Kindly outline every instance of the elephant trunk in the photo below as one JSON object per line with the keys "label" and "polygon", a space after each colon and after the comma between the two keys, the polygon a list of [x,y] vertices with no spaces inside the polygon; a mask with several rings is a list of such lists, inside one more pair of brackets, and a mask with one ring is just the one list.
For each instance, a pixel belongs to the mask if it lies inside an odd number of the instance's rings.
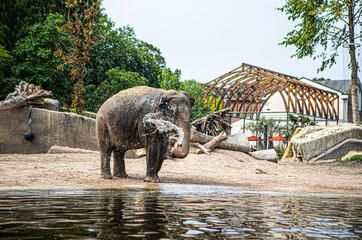
{"label": "elephant trunk", "polygon": [[176,158],[184,158],[188,155],[190,147],[190,129],[191,127],[189,122],[186,123],[178,126],[180,126],[184,133],[184,138],[181,145],[180,146],[178,142],[177,141],[174,145],[172,150],[173,154]]}

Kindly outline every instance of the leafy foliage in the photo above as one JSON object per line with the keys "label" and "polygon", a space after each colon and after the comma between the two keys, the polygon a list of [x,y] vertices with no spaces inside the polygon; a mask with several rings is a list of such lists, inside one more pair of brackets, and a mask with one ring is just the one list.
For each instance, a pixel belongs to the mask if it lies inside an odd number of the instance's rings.
{"label": "leafy foliage", "polygon": [[86,110],[97,112],[102,103],[111,96],[121,90],[139,85],[146,85],[154,87],[162,87],[166,89],[185,90],[196,101],[193,107],[192,119],[207,115],[210,109],[201,102],[203,95],[200,90],[201,84],[194,80],[180,81],[181,71],[177,69],[173,71],[166,67],[166,62],[159,49],[151,44],[137,38],[134,29],[128,26],[116,28],[114,23],[103,13],[98,0],[47,0],[13,0],[11,4],[6,1],[0,3],[0,68],[0,97],[5,98],[7,94],[13,91],[15,85],[22,80],[38,85],[45,89],[52,91],[56,99],[60,100],[63,105],[70,106],[72,102],[77,111],[83,110],[83,103]]}
{"label": "leafy foliage", "polygon": [[[280,132],[282,128],[281,123],[280,121],[277,121],[273,119],[267,119],[264,117],[257,119],[254,121],[247,124],[246,127],[254,135],[260,139],[257,144],[260,149],[262,145],[260,140],[264,138],[264,125],[267,125],[267,133],[268,139],[274,136]],[[269,141],[268,144],[268,149],[273,148],[273,142]]]}
{"label": "leafy foliage", "polygon": [[[296,27],[288,33],[281,45],[288,46],[292,45],[296,47],[296,53],[292,57],[302,58],[308,56],[314,59],[321,58],[322,62],[318,72],[330,67],[336,63],[336,58],[340,47],[349,47],[351,75],[351,91],[352,103],[353,123],[359,124],[358,100],[357,93],[357,75],[358,65],[356,57],[356,40],[361,39],[362,33],[361,23],[362,9],[362,1],[358,0],[310,0],[306,1],[296,0],[287,0],[284,6],[278,9],[288,15],[288,20],[297,21]],[[322,47],[323,51],[319,53],[316,52],[317,47]]]}
{"label": "leafy foliage", "polygon": [[63,102],[67,102],[70,100],[69,96],[72,92],[70,83],[66,74],[57,70],[57,66],[62,62],[54,57],[54,53],[57,49],[56,43],[61,42],[65,45],[69,44],[68,39],[66,34],[57,32],[57,29],[64,24],[64,18],[58,14],[50,14],[43,23],[36,24],[29,28],[29,32],[27,36],[18,41],[13,52],[14,56],[18,59],[18,64],[13,66],[13,74],[15,78],[23,80],[33,84],[39,85],[44,89],[51,90],[56,98]]}
{"label": "leafy foliage", "polygon": [[7,70],[8,66],[12,65],[11,64],[14,60],[13,56],[3,47],[5,46],[0,45],[0,77],[3,78],[5,77],[5,73]]}
{"label": "leafy foliage", "polygon": [[199,118],[206,116],[210,111],[210,107],[206,104],[203,101],[204,94],[201,90],[201,84],[195,80],[190,80],[180,81],[181,71],[177,69],[173,72],[169,69],[165,69],[159,77],[159,84],[163,89],[168,90],[173,89],[187,92],[189,96],[195,100],[192,109],[191,122]]}
{"label": "leafy foliage", "polygon": [[127,26],[113,30],[114,24],[104,15],[100,17],[99,34],[98,38],[105,40],[99,42],[92,50],[91,57],[92,61],[87,66],[89,72],[86,80],[86,84],[98,85],[107,78],[105,74],[109,69],[119,67],[117,68],[132,72],[136,72],[142,76],[149,80],[149,85],[153,87],[160,87],[158,82],[159,76],[165,68],[166,64],[165,59],[163,58],[159,49],[152,45],[136,38],[136,35],[132,27]]}
{"label": "leafy foliage", "polygon": [[207,105],[203,104],[202,100],[204,96],[204,92],[200,90],[202,89],[201,83],[200,83],[195,80],[186,80],[182,82],[181,81],[180,89],[188,93],[190,97],[194,99],[195,101],[192,108],[191,122],[197,119],[205,116],[209,114],[210,113],[210,109]]}
{"label": "leafy foliage", "polygon": [[143,85],[148,85],[148,80],[139,74],[134,72],[130,72],[123,70],[119,70],[119,68],[114,68],[106,72],[108,79],[104,81],[97,87],[94,85],[86,85],[86,98],[87,100],[86,105],[88,110],[96,112],[102,104],[105,101],[113,95],[117,93],[122,90],[133,87]]}
{"label": "leafy foliage", "polygon": [[342,161],[346,162],[353,161],[362,161],[362,156],[360,155],[356,155],[350,158],[348,158],[344,160],[343,161],[340,157],[335,160],[337,161]]}
{"label": "leafy foliage", "polygon": [[[96,0],[88,0],[84,2],[75,0],[65,1],[65,4],[68,9],[68,21],[57,31],[67,33],[72,47],[67,52],[63,51],[62,47],[59,47],[55,54],[59,59],[63,61],[65,65],[70,65],[71,69],[69,73],[71,79],[76,81],[74,85],[74,90],[72,98],[72,109],[74,109],[76,113],[81,113],[85,110],[84,92],[85,94],[84,83],[84,79],[87,73],[86,65],[90,60],[90,51],[97,41],[97,37],[94,34],[94,30],[96,26],[96,19],[99,9],[96,7],[100,5],[100,1]],[[63,71],[64,69],[63,64],[58,65],[58,70]]]}
{"label": "leafy foliage", "polygon": [[181,71],[177,69],[176,69],[174,73],[168,68],[167,67],[159,76],[159,83],[160,87],[166,90],[174,89],[176,90],[180,89],[181,83],[180,84]]}
{"label": "leafy foliage", "polygon": [[[293,57],[302,58],[307,56],[315,58],[323,58],[322,64],[318,71],[322,71],[326,68],[331,66],[336,63],[336,58],[338,55],[338,48],[345,44],[349,44],[348,27],[348,21],[345,14],[349,3],[355,1],[341,0],[333,0],[329,1],[317,0],[302,1],[298,0],[287,0],[285,5],[277,9],[288,15],[288,20],[298,21],[294,29],[288,33],[281,45],[290,46],[292,45],[296,47],[296,53],[291,56]],[[318,45],[322,46],[324,51],[321,53],[316,55],[316,49]],[[344,23],[341,28],[340,23]]]}
{"label": "leafy foliage", "polygon": [[252,134],[261,139],[264,137],[264,125],[267,125],[268,133],[268,138],[274,137],[275,135],[279,133],[282,127],[280,121],[277,121],[273,119],[267,119],[264,117],[257,119],[254,121],[247,124],[246,127],[248,130],[252,132]]}
{"label": "leafy foliage", "polygon": [[293,135],[297,127],[316,126],[317,123],[310,120],[311,119],[303,115],[295,116],[292,114],[288,114],[288,122],[289,120],[288,126],[285,126],[282,130],[283,134],[285,138],[291,138]]}

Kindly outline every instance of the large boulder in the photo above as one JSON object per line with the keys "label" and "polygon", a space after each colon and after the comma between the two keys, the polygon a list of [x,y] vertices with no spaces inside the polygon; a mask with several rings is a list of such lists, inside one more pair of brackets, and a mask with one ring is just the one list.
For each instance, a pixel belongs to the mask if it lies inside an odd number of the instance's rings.
{"label": "large boulder", "polygon": [[304,128],[292,138],[290,143],[292,147],[293,152],[293,156],[299,161],[307,162],[316,157],[326,152],[330,149],[348,139],[362,139],[362,127],[347,123],[345,124],[330,126],[323,127],[319,126],[310,126]]}
{"label": "large boulder", "polygon": [[240,145],[249,146],[249,142],[247,136],[245,134],[241,133],[237,133],[233,135],[228,135],[226,141],[231,143]]}
{"label": "large boulder", "polygon": [[267,150],[263,150],[251,152],[248,154],[257,159],[270,161],[273,162],[277,162],[278,157],[276,151],[273,149],[269,149]]}

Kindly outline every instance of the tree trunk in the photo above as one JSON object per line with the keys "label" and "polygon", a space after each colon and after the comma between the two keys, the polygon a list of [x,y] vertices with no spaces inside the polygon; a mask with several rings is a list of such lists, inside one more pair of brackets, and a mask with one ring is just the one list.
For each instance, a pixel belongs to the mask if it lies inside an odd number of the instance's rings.
{"label": "tree trunk", "polygon": [[[223,141],[225,142],[218,143],[217,148],[230,150],[242,152],[247,153],[249,153],[250,149],[249,146],[235,144],[227,142]],[[215,137],[207,135],[197,131],[195,127],[192,127],[191,130],[191,142],[198,142],[202,144],[206,143],[212,140]]]}
{"label": "tree trunk", "polygon": [[353,123],[357,125],[358,125],[360,120],[359,119],[358,98],[357,92],[358,86],[358,74],[357,76],[358,67],[355,54],[354,29],[354,23],[353,25],[354,17],[354,13],[353,0],[351,0],[351,4],[348,7],[348,14],[349,24],[348,22],[349,30],[349,51],[351,62],[351,91],[352,109]]}

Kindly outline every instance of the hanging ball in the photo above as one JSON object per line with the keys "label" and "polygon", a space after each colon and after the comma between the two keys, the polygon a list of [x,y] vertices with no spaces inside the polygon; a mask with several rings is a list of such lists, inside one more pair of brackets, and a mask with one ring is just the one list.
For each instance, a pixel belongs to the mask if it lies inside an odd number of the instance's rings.
{"label": "hanging ball", "polygon": [[30,141],[32,141],[33,140],[35,136],[32,132],[28,131],[29,132],[26,132],[24,136],[25,140]]}

